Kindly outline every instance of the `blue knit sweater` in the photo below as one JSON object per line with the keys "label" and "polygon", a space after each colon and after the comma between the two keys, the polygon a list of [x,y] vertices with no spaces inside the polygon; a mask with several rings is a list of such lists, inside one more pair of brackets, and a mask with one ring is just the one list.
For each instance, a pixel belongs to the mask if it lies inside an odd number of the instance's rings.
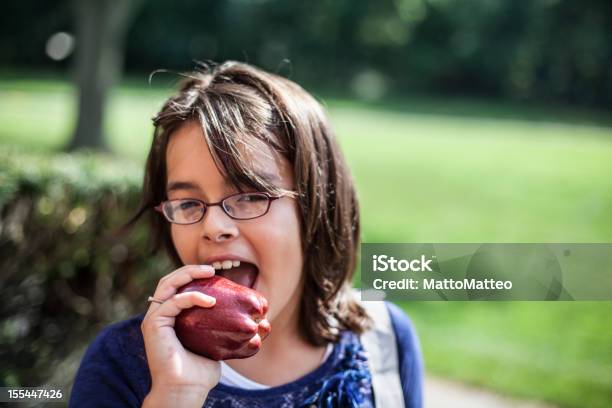
{"label": "blue knit sweater", "polygon": [[[370,375],[366,357],[356,334],[345,330],[324,363],[312,372],[288,384],[259,390],[249,390],[232,387],[220,383],[210,391],[203,407],[209,408],[226,407],[238,408],[281,407],[374,407],[374,401]],[[140,327],[144,313],[130,319],[107,326],[95,339],[86,351],[76,375],[68,407],[140,407],[151,386],[151,378],[146,358],[142,333]],[[407,316],[395,305],[387,303],[397,341],[400,376],[406,408],[422,407],[422,384],[423,368],[419,344],[412,324]]]}

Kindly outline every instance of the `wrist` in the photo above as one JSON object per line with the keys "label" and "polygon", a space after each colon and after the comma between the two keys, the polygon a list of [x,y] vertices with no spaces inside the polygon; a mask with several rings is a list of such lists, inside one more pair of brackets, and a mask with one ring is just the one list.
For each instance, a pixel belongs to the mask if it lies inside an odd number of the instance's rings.
{"label": "wrist", "polygon": [[209,390],[204,387],[197,385],[153,385],[148,395],[146,396],[142,406],[147,408],[166,407],[170,406],[191,407],[201,408],[205,401]]}

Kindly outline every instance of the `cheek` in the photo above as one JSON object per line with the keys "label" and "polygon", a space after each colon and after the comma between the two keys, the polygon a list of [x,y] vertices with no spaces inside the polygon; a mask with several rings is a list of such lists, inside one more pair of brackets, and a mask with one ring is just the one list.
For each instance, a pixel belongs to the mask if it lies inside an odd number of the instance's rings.
{"label": "cheek", "polygon": [[301,290],[300,283],[302,273],[303,259],[298,213],[291,205],[286,205],[268,214],[272,216],[259,228],[260,237],[252,237],[258,242],[257,249],[261,262],[262,269],[261,282],[261,290],[270,302],[270,308],[269,317],[273,319],[280,311],[290,304],[292,300],[297,302],[301,297],[299,291]]}
{"label": "cheek", "polygon": [[197,263],[197,240],[193,237],[197,238],[197,230],[189,226],[177,226],[174,224],[171,225],[171,237],[175,248],[183,264],[192,264]]}
{"label": "cheek", "polygon": [[268,252],[287,266],[291,266],[293,274],[299,276],[301,274],[302,260],[302,246],[298,215],[297,210],[290,205],[284,205],[274,214],[274,218],[271,221],[266,235],[267,247]]}

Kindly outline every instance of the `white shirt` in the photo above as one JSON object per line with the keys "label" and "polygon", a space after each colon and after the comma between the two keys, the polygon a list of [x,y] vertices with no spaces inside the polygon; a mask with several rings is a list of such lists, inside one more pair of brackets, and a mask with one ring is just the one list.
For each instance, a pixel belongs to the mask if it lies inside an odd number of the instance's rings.
{"label": "white shirt", "polygon": [[[243,376],[229,366],[225,362],[221,361],[220,363],[221,367],[221,375],[220,382],[225,385],[250,390],[258,390],[271,388],[270,386],[261,384],[253,381]],[[322,364],[327,359],[333,350],[333,344],[329,342],[321,362]]]}

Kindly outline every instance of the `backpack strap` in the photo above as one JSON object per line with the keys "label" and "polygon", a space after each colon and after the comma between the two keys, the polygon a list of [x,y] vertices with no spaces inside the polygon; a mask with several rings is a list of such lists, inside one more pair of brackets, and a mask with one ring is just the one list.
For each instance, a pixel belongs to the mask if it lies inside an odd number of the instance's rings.
{"label": "backpack strap", "polygon": [[[368,360],[372,378],[372,384],[376,407],[390,407],[405,408],[403,390],[401,384],[399,368],[396,338],[388,310],[384,301],[360,301],[361,305],[372,319],[374,323],[372,328],[361,335],[361,343],[368,355]],[[359,300],[359,294],[355,297]]]}

